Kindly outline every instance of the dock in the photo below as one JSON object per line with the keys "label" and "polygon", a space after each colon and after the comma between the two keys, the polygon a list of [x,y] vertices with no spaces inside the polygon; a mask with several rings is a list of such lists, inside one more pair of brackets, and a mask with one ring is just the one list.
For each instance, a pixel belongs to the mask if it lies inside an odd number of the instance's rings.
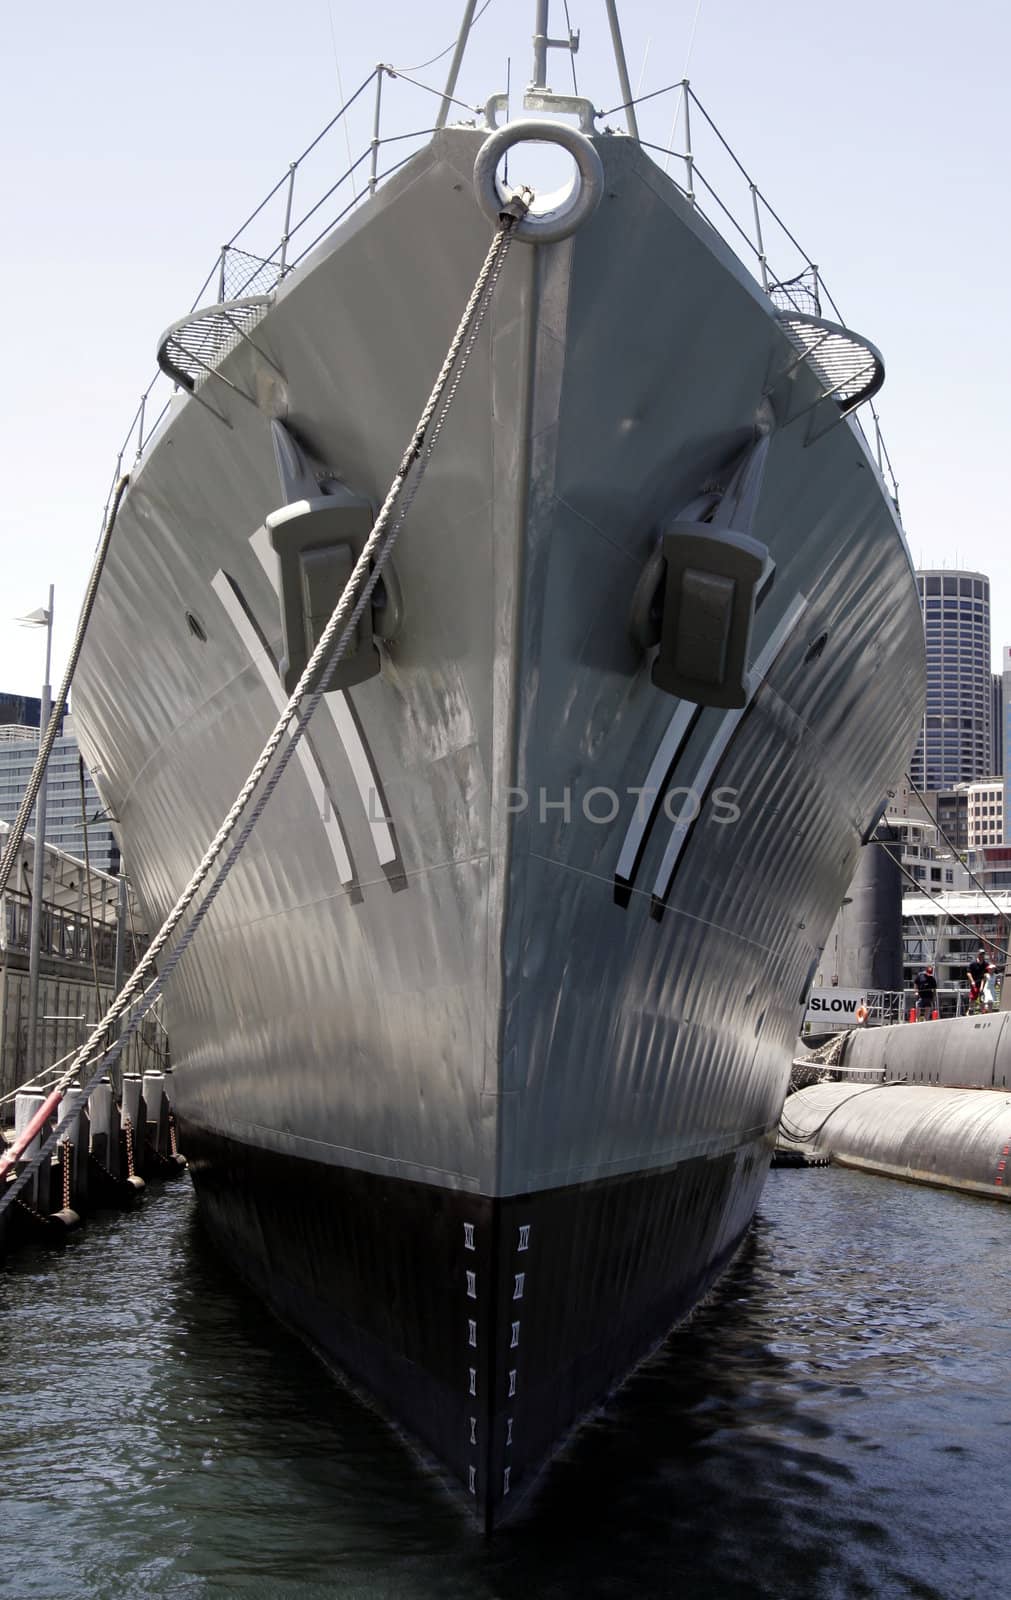
{"label": "dock", "polygon": [[44,1089],[25,1089],[14,1097],[14,1125],[0,1130],[0,1198],[37,1161],[43,1145],[55,1132],[59,1135],[51,1158],[43,1160],[20,1191],[0,1215],[0,1261],[25,1244],[59,1245],[97,1211],[134,1208],[142,1200],[148,1183],[181,1175],[187,1166],[178,1150],[170,1070],[123,1075],[118,1095],[110,1082],[99,1082],[86,1104],[83,1090],[71,1088],[52,1110]]}

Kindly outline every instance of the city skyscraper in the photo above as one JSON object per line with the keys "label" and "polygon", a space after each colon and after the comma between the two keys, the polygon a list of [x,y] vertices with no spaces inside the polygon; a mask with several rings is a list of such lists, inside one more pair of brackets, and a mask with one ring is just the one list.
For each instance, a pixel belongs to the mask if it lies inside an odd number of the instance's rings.
{"label": "city skyscraper", "polygon": [[[72,718],[67,714],[63,720],[61,733],[56,737],[49,763],[48,799],[46,842],[81,860],[85,849],[79,767],[79,749],[73,731]],[[8,715],[21,713],[18,721],[0,725],[0,820],[11,824],[15,820],[38,753],[40,700],[24,697],[0,696],[0,706]],[[88,838],[90,864],[97,869],[117,875],[121,856],[92,777],[85,768],[84,783],[84,815],[89,819]],[[34,812],[27,833],[34,834]]]}
{"label": "city skyscraper", "polygon": [[924,569],[916,573],[924,619],[927,665],[927,699],[922,728],[911,766],[911,776],[920,789],[946,789],[992,775],[990,769],[993,756],[991,727],[992,691],[990,656],[990,589],[988,577],[978,572],[946,569]]}
{"label": "city skyscraper", "polygon": [[1004,645],[1002,653],[1003,721],[1003,739],[1004,761],[1003,769],[1005,792],[1005,803],[1004,812],[1006,818],[1011,814],[1008,808],[1011,801],[1011,774],[1009,770],[1008,752],[1011,748],[1011,646]]}
{"label": "city skyscraper", "polygon": [[1004,754],[1005,750],[1005,694],[1003,673],[993,673],[992,679],[991,726],[992,746],[991,775],[1003,777],[1005,768]]}

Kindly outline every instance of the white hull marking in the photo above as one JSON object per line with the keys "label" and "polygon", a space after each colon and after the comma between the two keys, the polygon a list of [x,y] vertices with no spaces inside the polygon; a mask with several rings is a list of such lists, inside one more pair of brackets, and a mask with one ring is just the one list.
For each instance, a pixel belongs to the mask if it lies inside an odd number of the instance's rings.
{"label": "white hull marking", "polygon": [[[257,670],[278,712],[283,711],[288,699],[274,666],[250,622],[225,573],[219,569],[212,581],[212,586]],[[354,873],[341,831],[322,777],[304,737],[297,746],[296,753],[320,816],[341,881],[345,886],[354,882]]]}
{"label": "white hull marking", "polygon": [[[390,865],[397,860],[397,851],[390,828],[385,818],[379,783],[345,693],[338,691],[324,697],[323,703],[343,747],[370,826],[373,842],[380,865]],[[250,538],[251,546],[280,601],[280,588],[277,557],[271,545],[266,527],[262,525]]]}
{"label": "white hull marking", "polygon": [[[761,683],[808,604],[806,597],[800,595],[795,598],[754,663],[748,674],[747,700],[744,706],[726,713],[693,778],[692,786],[699,807],[706,792],[741,720],[749,708]],[[675,824],[669,839],[653,890],[653,896],[660,901],[666,900],[680,856],[697,812],[693,816]]]}

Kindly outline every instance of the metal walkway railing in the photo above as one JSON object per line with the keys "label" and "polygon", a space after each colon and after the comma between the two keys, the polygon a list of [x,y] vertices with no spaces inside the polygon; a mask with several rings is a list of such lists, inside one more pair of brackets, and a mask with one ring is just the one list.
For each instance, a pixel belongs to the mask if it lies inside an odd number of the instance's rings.
{"label": "metal walkway railing", "polygon": [[[217,302],[253,301],[269,295],[347,215],[415,154],[437,129],[445,93],[385,64],[378,64],[310,143],[287,167],[260,202],[221,247],[190,305],[190,316],[214,297]],[[820,318],[826,306],[845,330],[845,323],[817,265],[799,243],[743,165],[685,78],[626,104],[592,113],[597,123],[621,111],[636,134],[640,132],[632,107],[646,105],[666,119],[672,96],[675,104],[667,143],[638,138],[643,148],[652,153],[699,215],[726,241],[770,295],[787,327]],[[125,466],[140,460],[167,412],[174,381],[161,367],[142,395],[118,455],[106,507]],[[882,377],[866,360],[867,344],[854,340],[852,351],[837,353],[855,363],[849,407],[871,402]],[[176,364],[175,384],[189,388],[215,359],[215,343],[226,332],[220,322],[208,331],[209,352],[191,344]],[[857,420],[898,511],[898,486],[873,403],[869,403],[870,430]],[[500,111],[508,97],[494,96],[482,106],[451,97],[452,104],[471,126],[485,126],[493,105]],[[371,112],[371,136],[354,156],[348,115],[354,107]],[[332,161],[336,139],[344,139],[340,163]],[[681,148],[673,146],[679,132]]]}

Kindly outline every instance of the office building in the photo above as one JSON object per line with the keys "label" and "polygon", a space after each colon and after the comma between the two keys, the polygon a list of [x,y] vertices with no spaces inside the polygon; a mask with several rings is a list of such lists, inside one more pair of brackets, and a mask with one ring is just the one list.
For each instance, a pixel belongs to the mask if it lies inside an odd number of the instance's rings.
{"label": "office building", "polygon": [[[0,895],[0,1111],[14,1112],[8,1097],[38,1065],[56,1062],[80,1046],[114,998],[118,958],[125,974],[131,972],[146,950],[148,941],[137,931],[139,918],[129,889],[124,922],[119,921],[120,880],[93,867],[86,873],[80,861],[47,844],[44,853],[44,914],[39,924],[36,1060],[28,1059],[29,1014],[32,991],[30,973],[33,930],[29,886],[33,881],[35,860],[34,841],[30,836],[21,843],[13,871]],[[166,1045],[161,1023],[152,1016],[143,1021],[139,1033],[129,1041],[119,1069],[142,1072],[167,1063]],[[0,855],[7,845],[8,825],[0,821]]]}
{"label": "office building", "polygon": [[1004,841],[1004,784],[1002,778],[991,778],[969,785],[967,791],[967,820],[968,846],[971,851],[992,845],[1002,845]]}
{"label": "office building", "polygon": [[1002,653],[1002,727],[1004,760],[1000,769],[1005,781],[1005,816],[1008,816],[1009,789],[1011,785],[1011,775],[1008,770],[1008,753],[1011,748],[1011,646],[1004,646]]}
{"label": "office building", "polygon": [[955,789],[938,793],[935,802],[935,813],[942,835],[958,853],[963,853],[969,849],[969,785],[959,785]]}
{"label": "office building", "polygon": [[927,699],[922,728],[911,766],[912,779],[921,790],[942,790],[990,776],[993,757],[991,724],[992,690],[990,659],[990,588],[988,578],[978,572],[926,569],[917,573],[924,624],[927,662]]}
{"label": "office building", "polygon": [[[55,742],[49,762],[46,827],[46,843],[78,859],[85,858],[84,815],[88,820],[88,846],[90,863],[97,870],[114,874],[119,873],[120,853],[93,780],[85,768],[83,814],[79,766],[79,751],[70,714],[63,718],[62,731]],[[0,725],[0,821],[14,822],[37,756],[39,736],[38,717],[39,701],[24,697],[1,696],[0,703],[9,709],[17,697],[26,721]],[[28,833],[34,833],[34,817],[29,823]]]}

